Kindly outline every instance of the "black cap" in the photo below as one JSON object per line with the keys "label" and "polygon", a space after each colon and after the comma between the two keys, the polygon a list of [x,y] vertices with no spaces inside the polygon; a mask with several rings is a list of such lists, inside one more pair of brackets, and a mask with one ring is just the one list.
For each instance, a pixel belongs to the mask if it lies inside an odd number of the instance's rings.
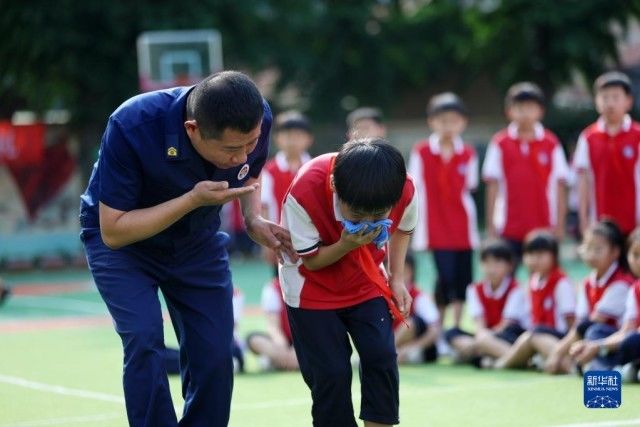
{"label": "black cap", "polygon": [[595,80],[594,85],[594,92],[598,92],[598,91],[608,87],[621,87],[627,94],[631,94],[631,81],[627,75],[621,72],[617,71],[611,71],[605,73],[601,75]]}
{"label": "black cap", "polygon": [[307,132],[311,132],[311,128],[310,123],[306,116],[300,112],[296,110],[291,110],[278,114],[275,120],[275,124],[274,129],[276,132],[280,131],[296,129],[302,130]]}
{"label": "black cap", "polygon": [[431,98],[427,107],[427,116],[433,116],[444,112],[453,111],[465,116],[467,115],[465,106],[460,97],[451,92],[445,92],[434,96]]}
{"label": "black cap", "polygon": [[357,121],[362,120],[372,120],[379,124],[383,124],[383,117],[382,113],[378,108],[370,107],[362,107],[356,109],[349,113],[346,119],[346,123],[348,128],[352,128]]}
{"label": "black cap", "polygon": [[545,98],[543,93],[539,86],[531,82],[520,82],[511,86],[508,91],[506,97],[505,102],[508,106],[518,102],[531,101],[537,102],[540,106],[544,106],[545,102]]}

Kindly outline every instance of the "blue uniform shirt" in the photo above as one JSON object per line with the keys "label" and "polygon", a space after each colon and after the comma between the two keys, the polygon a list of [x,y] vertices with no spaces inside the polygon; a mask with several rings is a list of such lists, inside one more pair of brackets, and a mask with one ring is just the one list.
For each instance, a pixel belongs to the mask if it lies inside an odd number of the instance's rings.
{"label": "blue uniform shirt", "polygon": [[[192,87],[178,87],[139,95],[124,102],[110,117],[102,139],[99,157],[94,166],[87,189],[81,197],[80,219],[83,229],[99,227],[98,203],[102,202],[112,208],[125,211],[154,206],[179,196],[191,190],[195,184],[203,180],[228,181],[230,187],[240,187],[251,177],[258,178],[268,156],[269,138],[272,116],[268,104],[264,101],[264,114],[259,141],[253,152],[249,154],[246,164],[229,169],[219,169],[202,158],[193,147],[184,128],[186,98]],[[159,249],[166,253],[191,245],[217,232],[220,225],[219,213],[222,206],[209,206],[196,209],[159,234],[130,246]]]}

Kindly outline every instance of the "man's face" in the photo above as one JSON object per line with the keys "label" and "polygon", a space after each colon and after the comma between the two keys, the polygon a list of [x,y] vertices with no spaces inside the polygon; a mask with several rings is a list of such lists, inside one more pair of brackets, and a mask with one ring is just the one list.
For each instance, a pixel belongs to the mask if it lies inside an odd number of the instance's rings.
{"label": "man's face", "polygon": [[261,122],[253,129],[249,132],[245,133],[229,128],[225,129],[219,138],[212,138],[206,139],[202,138],[199,128],[195,120],[190,120],[185,122],[185,128],[190,139],[195,149],[204,159],[218,168],[223,169],[228,169],[242,165],[246,163],[248,155],[256,148],[261,132]]}
{"label": "man's face", "polygon": [[386,127],[374,120],[370,119],[361,119],[357,120],[349,130],[347,135],[349,140],[355,139],[366,138],[386,138]]}

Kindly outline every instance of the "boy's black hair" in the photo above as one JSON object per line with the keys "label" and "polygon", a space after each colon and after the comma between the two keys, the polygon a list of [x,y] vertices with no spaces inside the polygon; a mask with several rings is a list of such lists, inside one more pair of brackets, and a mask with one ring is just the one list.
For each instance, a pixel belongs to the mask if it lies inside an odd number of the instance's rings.
{"label": "boy's black hair", "polygon": [[460,97],[454,93],[450,92],[445,92],[433,96],[430,100],[427,107],[427,116],[432,117],[448,111],[456,112],[466,117],[467,115],[466,107]]}
{"label": "boy's black hair", "polygon": [[548,252],[552,254],[556,263],[559,261],[559,246],[556,237],[550,232],[546,230],[534,230],[526,235],[523,247],[523,253],[544,252]]}
{"label": "boy's black hair", "polygon": [[205,139],[219,138],[226,129],[233,129],[246,134],[258,126],[264,114],[263,99],[255,84],[245,74],[235,71],[223,71],[212,75],[197,84],[188,96],[186,108],[186,115],[187,119],[196,121],[201,137]]}
{"label": "boy's black hair", "polygon": [[628,76],[624,73],[617,71],[610,71],[602,74],[595,80],[593,89],[595,93],[605,88],[610,87],[619,87],[623,89],[627,95],[630,95],[632,91],[631,81]]}
{"label": "boy's black hair", "polygon": [[626,242],[624,234],[621,231],[616,222],[610,219],[603,219],[588,229],[588,233],[594,234],[604,238],[613,247],[619,249],[620,253],[618,260],[619,266],[628,271],[628,263],[625,249],[626,247]]}
{"label": "boy's black hair", "polygon": [[515,260],[515,256],[513,251],[510,245],[505,241],[501,239],[490,239],[483,244],[480,253],[480,259],[483,261],[489,258],[493,258],[507,262],[513,264]]}
{"label": "boy's black hair", "polygon": [[311,133],[311,127],[310,123],[308,119],[305,115],[300,112],[296,110],[290,110],[279,114],[278,115],[275,120],[274,127],[274,131],[277,132],[295,129],[298,130],[302,130],[308,133]]}
{"label": "boy's black hair", "polygon": [[351,129],[359,120],[371,120],[379,124],[383,124],[383,117],[382,113],[378,108],[370,107],[362,107],[356,109],[349,113],[346,119],[347,128]]}
{"label": "boy's black hair", "polygon": [[351,208],[364,213],[379,212],[393,207],[399,200],[402,194],[406,179],[406,170],[404,160],[400,152],[381,138],[365,138],[347,142],[342,148],[336,158],[333,173],[336,195]]}
{"label": "boy's black hair", "polygon": [[505,99],[505,105],[508,107],[519,102],[534,101],[544,108],[545,106],[545,98],[543,93],[539,86],[531,82],[520,82],[511,86],[507,92]]}

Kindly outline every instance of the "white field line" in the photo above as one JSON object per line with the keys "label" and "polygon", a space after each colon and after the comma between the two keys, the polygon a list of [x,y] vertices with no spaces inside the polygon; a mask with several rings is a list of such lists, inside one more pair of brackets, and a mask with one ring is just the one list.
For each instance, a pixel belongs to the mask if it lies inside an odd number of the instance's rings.
{"label": "white field line", "polygon": [[640,418],[634,418],[636,419],[620,420],[612,420],[608,421],[596,422],[577,423],[556,425],[552,427],[607,427],[630,426],[640,426]]}
{"label": "white field line", "polygon": [[102,414],[82,416],[59,418],[54,418],[37,420],[18,422],[6,424],[1,424],[0,427],[28,427],[49,426],[62,425],[81,424],[88,425],[86,423],[113,420],[123,417],[123,413],[108,413],[106,414]]}
{"label": "white field line", "polygon": [[33,381],[18,377],[5,375],[0,374],[0,383],[4,383],[39,391],[62,395],[77,397],[87,399],[116,403],[120,404],[124,404],[124,397],[112,394],[97,392],[44,383]]}
{"label": "white field line", "polygon": [[108,312],[105,304],[100,302],[87,301],[76,299],[60,297],[36,296],[15,296],[10,302],[13,308],[14,307],[41,308],[87,314],[107,314]]}

